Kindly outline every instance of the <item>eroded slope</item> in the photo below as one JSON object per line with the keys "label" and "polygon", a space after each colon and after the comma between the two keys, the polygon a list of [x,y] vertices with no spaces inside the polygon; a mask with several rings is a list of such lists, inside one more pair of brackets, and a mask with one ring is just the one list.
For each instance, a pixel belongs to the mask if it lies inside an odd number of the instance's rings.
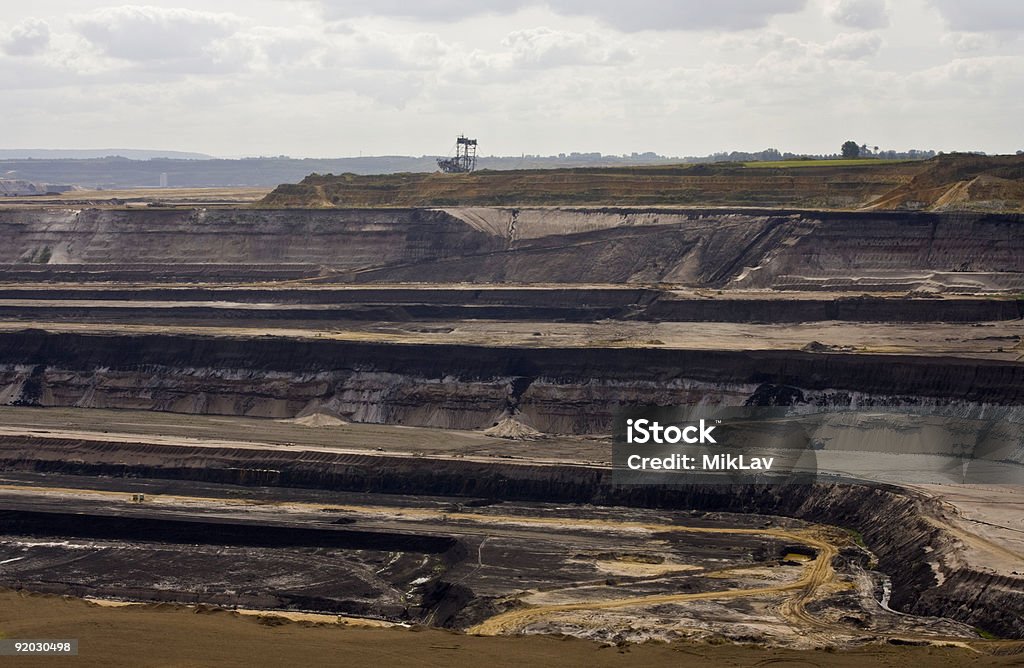
{"label": "eroded slope", "polygon": [[664,283],[679,286],[760,289],[962,292],[1018,292],[1024,290],[1024,223],[1018,214],[849,213],[634,209],[475,209],[437,210],[406,209],[323,211],[171,210],[166,211],[60,210],[0,213],[0,230],[7,242],[0,250],[0,263],[8,263],[3,275],[10,281],[257,281],[320,277],[337,282],[380,283],[575,283],[579,284]]}

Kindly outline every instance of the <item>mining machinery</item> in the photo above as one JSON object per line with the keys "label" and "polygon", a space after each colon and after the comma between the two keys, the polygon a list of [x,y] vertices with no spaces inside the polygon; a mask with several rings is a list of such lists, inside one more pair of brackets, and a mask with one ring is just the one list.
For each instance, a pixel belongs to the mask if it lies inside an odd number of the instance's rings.
{"label": "mining machinery", "polygon": [[447,173],[469,173],[474,171],[476,166],[476,158],[477,140],[460,135],[456,141],[455,157],[441,158],[437,158],[437,164],[441,171]]}

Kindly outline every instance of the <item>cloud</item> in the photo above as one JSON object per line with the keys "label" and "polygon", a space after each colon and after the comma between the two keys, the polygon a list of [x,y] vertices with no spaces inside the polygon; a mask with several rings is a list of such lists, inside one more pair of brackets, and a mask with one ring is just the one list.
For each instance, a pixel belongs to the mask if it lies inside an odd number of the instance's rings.
{"label": "cloud", "polygon": [[454,49],[436,34],[423,32],[405,33],[400,36],[390,32],[345,26],[341,28],[335,24],[321,36],[311,36],[302,31],[280,31],[276,34],[265,34],[256,48],[260,60],[268,69],[288,72],[290,67],[316,71],[316,77],[325,77],[324,71],[330,72],[332,76],[342,71],[380,71],[423,72],[436,70]]}
{"label": "cloud", "polygon": [[930,0],[930,4],[936,8],[953,30],[969,32],[1009,31],[1024,30],[1024,3],[1019,0]]}
{"label": "cloud", "polygon": [[633,59],[635,54],[624,48],[606,44],[605,40],[592,33],[578,33],[554,30],[543,27],[525,30],[515,31],[508,35],[502,44],[510,49],[512,64],[517,67],[530,68],[548,68],[578,65],[610,65],[628,62]]}
{"label": "cloud", "polygon": [[855,33],[841,33],[830,41],[821,43],[804,41],[773,30],[767,30],[748,37],[744,35],[723,35],[716,40],[725,50],[745,52],[748,58],[755,58],[757,63],[772,61],[773,67],[778,66],[779,62],[787,62],[806,67],[809,63],[823,59],[828,60],[859,60],[875,55],[884,43],[881,36],[876,33],[859,32]]}
{"label": "cloud", "polygon": [[361,69],[398,70],[408,71],[427,70],[437,67],[441,59],[449,52],[451,47],[445,44],[436,34],[426,33],[412,33],[403,35],[402,39],[396,40],[394,35],[384,32],[365,30],[358,30],[331,45],[331,50],[337,66]]}
{"label": "cloud", "polygon": [[889,15],[886,0],[831,0],[826,9],[826,13],[831,20],[843,26],[868,30],[883,28],[889,26]]}
{"label": "cloud", "polygon": [[774,15],[798,12],[806,6],[806,0],[674,0],[546,0],[442,0],[416,3],[405,0],[379,0],[372,4],[354,0],[324,0],[323,5],[329,18],[346,18],[356,16],[381,15],[431,21],[448,21],[489,14],[510,14],[528,7],[546,6],[557,14],[592,17],[620,31],[631,32],[650,30],[739,30],[764,27]]}
{"label": "cloud", "polygon": [[328,18],[335,19],[363,16],[387,16],[427,21],[450,21],[490,14],[510,14],[533,4],[537,4],[536,0],[436,0],[425,2],[411,2],[407,0],[378,0],[372,3],[368,3],[362,0],[323,0],[322,5]]}
{"label": "cloud", "polygon": [[101,9],[73,19],[72,23],[83,36],[105,54],[117,58],[134,61],[188,59],[202,56],[215,41],[232,33],[238,20],[231,16],[177,8],[163,8],[147,6],[121,6]]}
{"label": "cloud", "polygon": [[954,99],[958,102],[964,102],[984,97],[1003,96],[1000,104],[980,107],[974,102],[973,109],[980,114],[998,108],[1019,115],[1020,104],[1017,97],[1007,97],[1006,93],[1024,76],[1024,58],[1009,56],[981,56],[968,58],[957,58],[947,63],[914,73],[908,77],[908,90],[918,99],[950,99],[950,91],[955,91]]}
{"label": "cloud", "polygon": [[848,34],[844,33],[837,36],[830,42],[823,46],[822,51],[824,56],[831,59],[846,60],[860,60],[875,55],[882,45],[882,40],[879,35],[872,33],[860,33]]}
{"label": "cloud", "polygon": [[775,15],[798,12],[804,8],[806,0],[718,0],[711,2],[704,0],[674,0],[670,2],[658,0],[549,0],[551,8],[561,14],[592,16],[622,31],[631,32],[646,30],[740,30],[764,27]]}
{"label": "cloud", "polygon": [[[584,79],[603,80],[604,76],[597,71],[628,67],[638,57],[634,50],[602,33],[578,32],[539,27],[513,31],[498,43],[501,48],[494,50],[475,49],[467,53],[454,52],[448,56],[437,71],[441,83],[480,86],[523,86],[527,80],[537,89],[553,88],[559,92],[549,96],[548,100],[563,95],[572,100],[568,90]],[[569,75],[561,73],[564,68],[590,68],[592,72]],[[541,104],[535,96],[525,96],[536,104]]]}
{"label": "cloud", "polygon": [[[465,130],[486,141],[488,153],[651,150],[678,155],[769,145],[800,152],[837,151],[836,124],[869,128],[850,133],[880,145],[943,149],[976,148],[994,152],[1010,148],[1022,109],[1019,81],[1024,80],[1024,38],[1011,30],[1013,9],[979,0],[923,0],[901,4],[904,0],[660,0],[439,0],[416,3],[405,0],[261,0],[248,4],[170,0],[68,0],[32,4],[0,20],[0,88],[22,113],[10,115],[8,133],[23,144],[58,145],[83,141],[116,145],[186,142],[206,152],[275,154],[430,153],[443,149],[449,134]],[[1024,5],[1024,0],[1005,0],[1002,5]]]}
{"label": "cloud", "polygon": [[965,32],[961,33],[948,33],[942,36],[941,42],[946,45],[952,46],[954,50],[957,54],[973,54],[981,52],[991,48],[996,40],[990,36],[974,32]]}
{"label": "cloud", "polygon": [[50,43],[50,30],[48,24],[44,21],[36,19],[27,19],[12,28],[6,37],[0,38],[0,48],[5,54],[15,56],[32,56],[43,52]]}

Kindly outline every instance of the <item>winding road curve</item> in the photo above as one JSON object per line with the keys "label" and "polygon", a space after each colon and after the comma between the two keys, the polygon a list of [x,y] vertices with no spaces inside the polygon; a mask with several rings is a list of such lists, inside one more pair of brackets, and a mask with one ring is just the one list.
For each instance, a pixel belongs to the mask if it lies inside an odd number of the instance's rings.
{"label": "winding road curve", "polygon": [[[835,574],[831,561],[838,553],[837,546],[823,538],[823,532],[817,529],[798,532],[775,529],[740,529],[687,527],[672,525],[631,525],[661,532],[720,533],[775,537],[807,545],[817,550],[817,557],[809,563],[800,579],[793,582],[772,586],[683,594],[672,594],[593,601],[582,603],[549,605],[518,609],[497,615],[469,629],[468,633],[480,635],[496,635],[515,632],[542,618],[558,612],[639,607],[688,601],[770,596],[793,592],[780,608],[780,613],[789,620],[815,627],[820,623],[806,611],[805,604],[814,597],[818,589],[834,580]],[[573,520],[571,524],[603,523],[598,520]],[[618,526],[631,526],[628,522]]]}

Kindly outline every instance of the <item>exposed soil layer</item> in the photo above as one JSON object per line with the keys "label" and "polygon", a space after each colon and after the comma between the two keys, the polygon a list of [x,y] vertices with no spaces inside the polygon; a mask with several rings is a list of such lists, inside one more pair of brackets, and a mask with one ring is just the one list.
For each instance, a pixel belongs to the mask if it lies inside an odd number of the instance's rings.
{"label": "exposed soil layer", "polygon": [[37,538],[69,536],[88,539],[156,541],[180,544],[195,544],[213,542],[220,545],[250,547],[319,547],[428,553],[442,553],[455,547],[455,539],[440,537],[403,535],[390,533],[358,531],[342,528],[302,528],[261,524],[232,523],[186,519],[172,519],[91,514],[85,522],[81,514],[22,510],[0,510],[0,533]]}
{"label": "exposed soil layer", "polygon": [[1024,291],[1024,237],[1019,214],[873,212],[869,213],[636,209],[503,209],[446,210],[399,209],[311,211],[235,210],[84,210],[0,211],[0,232],[8,241],[0,251],[9,281],[215,281],[268,280],[275,272],[291,280],[320,273],[328,280],[355,282],[648,284],[661,282],[679,286],[752,289],[984,293]]}
{"label": "exposed soil layer", "polygon": [[[264,584],[258,570],[226,570],[218,605],[243,591],[253,605],[361,614],[386,609],[387,615],[464,629],[498,617],[531,631],[630,625],[613,588],[647,602],[663,618],[768,620],[794,643],[835,628],[889,633],[931,625],[973,637],[966,623],[1006,637],[1024,637],[1018,553],[955,527],[939,499],[884,484],[759,485],[616,487],[596,443],[621,407],[690,405],[937,406],[965,412],[1019,406],[1024,399],[1021,320],[1024,286],[1024,218],[1014,210],[1015,160],[899,164],[891,169],[663,170],[549,173],[512,173],[508,199],[495,198],[486,172],[465,177],[397,176],[378,181],[332,177],[276,192],[313,209],[48,209],[0,210],[0,404],[19,406],[19,424],[0,426],[0,468],[12,476],[80,476],[96,485],[231,487],[240,498],[257,489],[275,513],[288,494],[357,495],[349,508],[309,511],[308,526],[281,526],[251,504],[186,522],[192,500],[156,516],[144,502],[112,514],[93,507],[87,527],[38,507],[14,507],[0,521],[13,543],[29,541],[76,576],[59,583],[17,561],[35,586],[159,590],[115,545],[134,540],[157,561],[183,563],[181,546],[194,540],[211,572],[248,549],[275,574]],[[933,208],[942,212],[657,208],[658,196],[683,205],[690,202]],[[91,428],[48,422],[43,407],[113,408],[126,416]],[[725,512],[746,534],[720,539],[677,536],[693,517]],[[345,597],[322,597],[292,578],[305,559],[317,565],[320,581],[345,580]],[[869,553],[847,535],[787,533],[797,521],[856,529],[891,582],[891,596]],[[706,598],[720,578],[724,590],[754,589],[772,600],[721,604]],[[498,516],[510,504],[570,504],[510,511],[499,538],[476,515]],[[562,512],[578,540],[567,550],[545,516]],[[421,496],[432,495],[427,523],[414,530],[396,515],[414,515]],[[361,494],[385,494],[402,510],[366,510]],[[179,434],[165,422],[173,414],[210,416]],[[713,560],[738,558],[751,572],[712,574]],[[602,202],[612,196],[620,207],[548,208],[523,204]],[[75,561],[59,534],[81,538],[90,558]],[[176,584],[166,600],[201,600],[208,593]],[[902,621],[887,608],[956,620]],[[276,418],[258,425],[231,431],[237,416]],[[358,448],[323,442],[336,429]],[[590,601],[604,606],[591,617],[572,617]],[[438,207],[355,209],[363,203]],[[388,572],[389,552],[404,554]]]}
{"label": "exposed soil layer", "polygon": [[996,157],[963,155],[942,157],[927,162],[927,167],[909,181],[871,203],[869,207],[877,209],[907,208],[912,209],[930,208],[934,210],[999,209],[1021,210],[1024,199],[1024,157],[1004,156]]}
{"label": "exposed soil layer", "polygon": [[38,282],[115,283],[174,282],[194,282],[249,283],[253,282],[308,279],[319,277],[323,271],[319,266],[301,263],[260,265],[243,263],[227,264],[214,262],[193,264],[184,261],[143,263],[123,262],[72,263],[50,264],[16,262],[3,267],[4,281],[33,283]]}
{"label": "exposed soil layer", "polygon": [[0,287],[0,319],[33,321],[128,322],[173,321],[192,323],[226,320],[321,322],[372,321],[454,321],[472,319],[588,322],[612,319],[642,321],[788,323],[828,321],[867,322],[986,322],[1024,318],[1024,300],[1012,297],[944,296],[912,297],[890,294],[854,295],[820,293],[736,291],[718,294],[712,292],[608,287],[579,288],[537,287],[480,289],[425,285],[416,287],[229,288],[178,287],[96,288],[63,286],[43,287]]}
{"label": "exposed soil layer", "polygon": [[[709,590],[716,585],[689,571],[749,566],[753,555],[773,565],[782,549],[778,536],[757,534],[758,517],[694,518],[679,512],[694,534],[651,543],[649,535],[630,529],[629,521],[660,516],[645,510],[610,511],[581,507],[567,513],[548,504],[509,506],[462,509],[464,499],[402,495],[400,505],[388,505],[389,496],[296,490],[253,489],[154,480],[106,483],[107,490],[76,490],[45,485],[84,481],[48,476],[34,480],[44,487],[6,487],[0,495],[0,544],[8,560],[0,581],[36,590],[157,601],[201,601],[207,603],[273,607],[328,613],[362,614],[393,622],[415,621],[462,629],[492,614],[491,601],[529,589],[557,590],[590,585],[602,575],[595,566],[608,551],[651,553],[690,565],[667,575],[688,589]],[[640,593],[659,584],[642,576],[622,578],[622,589]],[[123,503],[129,489],[141,489],[145,500]],[[144,572],[121,564],[134,559],[148,564]],[[964,629],[946,625],[945,632],[964,637]],[[791,536],[784,527],[775,530],[799,541],[799,526]],[[799,575],[798,570],[779,578],[784,582]],[[718,527],[734,526],[734,532],[723,533]]]}
{"label": "exposed soil layer", "polygon": [[[243,666],[262,665],[323,665],[338,661],[339,655],[352,665],[372,665],[380,662],[383,648],[391,665],[448,668],[454,664],[499,668],[556,663],[567,668],[622,668],[634,666],[673,665],[683,661],[754,668],[770,660],[782,665],[812,665],[840,668],[860,668],[866,665],[920,664],[940,668],[1020,665],[1019,643],[977,643],[976,648],[875,645],[838,652],[771,649],[731,643],[650,643],[627,647],[563,637],[540,636],[496,637],[456,636],[445,630],[361,628],[357,626],[293,623],[272,614],[256,617],[212,609],[156,605],[126,608],[108,608],[73,599],[0,591],[0,631],[12,638],[79,638],[79,657],[50,657],[46,663],[55,666],[106,668],[112,666],[163,667],[169,664]],[[147,647],[147,652],[125,652],[126,647]]]}
{"label": "exposed soil layer", "polygon": [[28,331],[0,333],[0,401],[15,405],[129,408],[286,418],[323,408],[352,421],[472,429],[489,428],[510,411],[520,413],[532,428],[555,433],[609,433],[613,413],[623,405],[686,405],[704,396],[735,405],[758,400],[763,388],[794,387],[809,401],[844,406],[857,398],[861,405],[924,404],[959,402],[1014,404],[1024,401],[1024,364],[996,360],[773,350],[665,350],[657,348],[518,348],[415,343],[400,344],[269,337],[245,338],[184,335],[103,335]]}
{"label": "exposed soil layer", "polygon": [[169,513],[136,504],[125,514],[119,507],[78,505],[71,511],[69,499],[60,504],[40,497],[24,504],[6,498],[0,511],[0,541],[8,565],[0,575],[2,585],[58,594],[160,602],[203,603],[216,605],[315,611],[328,614],[350,614],[422,621],[429,610],[402,602],[401,592],[414,588],[465,557],[465,547],[451,536],[396,531],[353,529],[343,517],[320,517],[318,522],[296,523],[212,514],[194,507],[187,515]]}
{"label": "exposed soil layer", "polygon": [[936,503],[894,487],[842,483],[792,486],[732,485],[700,485],[665,487],[615,487],[606,468],[565,465],[495,464],[482,462],[281,450],[262,452],[229,448],[217,449],[67,441],[48,439],[24,439],[22,448],[11,442],[0,450],[0,465],[3,469],[80,475],[201,481],[207,483],[315,488],[356,492],[551,502],[779,515],[855,528],[878,557],[880,570],[891,576],[893,589],[890,606],[912,614],[949,617],[1007,637],[1023,637],[1024,581],[1018,576],[1001,576],[963,562],[957,537],[928,518],[939,516]]}
{"label": "exposed soil layer", "polygon": [[875,208],[1021,210],[1024,199],[1024,159],[1019,156],[985,156],[951,155],[920,162],[814,166],[749,168],[732,164],[656,167],[502,171],[482,171],[470,174],[398,174],[381,176],[309,175],[301,183],[280,185],[260,202],[263,206],[312,207],[499,205],[657,204],[682,205],[693,203],[726,205],[852,208],[868,205]]}
{"label": "exposed soil layer", "polygon": [[258,204],[270,207],[450,206],[622,204],[628,205],[683,204],[761,206],[837,206],[849,208],[871,200],[906,183],[924,168],[924,163],[899,163],[876,167],[863,165],[774,169],[747,169],[734,165],[699,165],[628,168],[585,168],[544,170],[480,171],[470,174],[402,174],[371,176],[341,175],[310,175],[298,184],[281,184]]}

